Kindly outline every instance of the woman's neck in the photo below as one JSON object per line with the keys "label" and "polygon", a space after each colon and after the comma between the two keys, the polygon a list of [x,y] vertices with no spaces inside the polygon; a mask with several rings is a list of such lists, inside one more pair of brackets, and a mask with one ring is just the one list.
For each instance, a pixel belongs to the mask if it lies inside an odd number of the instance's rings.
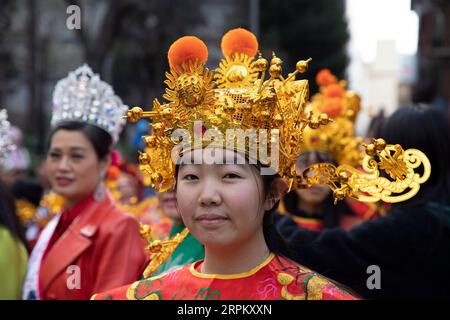
{"label": "woman's neck", "polygon": [[65,198],[64,203],[64,208],[68,211],[70,212],[71,211],[79,204],[80,204],[85,201],[89,201],[87,199],[92,195],[90,194],[87,195],[79,198]]}
{"label": "woman's neck", "polygon": [[181,227],[179,226],[183,225],[183,223],[182,219],[172,219],[172,225],[175,227]]}
{"label": "woman's neck", "polygon": [[75,206],[80,202],[79,200],[71,199],[66,199],[64,204],[64,208],[68,211],[72,211]]}
{"label": "woman's neck", "polygon": [[262,263],[268,258],[270,251],[266,244],[262,230],[251,239],[243,242],[236,246],[226,248],[222,247],[213,248],[205,246],[205,256],[204,261],[201,267],[201,272],[207,274],[237,274],[246,272],[256,267]]}

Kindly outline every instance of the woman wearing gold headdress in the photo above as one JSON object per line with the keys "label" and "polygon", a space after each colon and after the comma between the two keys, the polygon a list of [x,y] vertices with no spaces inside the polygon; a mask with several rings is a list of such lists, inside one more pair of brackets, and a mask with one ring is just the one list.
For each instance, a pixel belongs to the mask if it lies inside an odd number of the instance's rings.
{"label": "woman wearing gold headdress", "polygon": [[[297,169],[300,174],[309,167],[321,163],[329,163],[335,166],[347,164],[357,167],[362,164],[363,154],[360,143],[362,139],[355,136],[355,121],[360,109],[360,99],[355,93],[347,90],[345,81],[340,81],[327,69],[322,69],[317,75],[315,79],[321,91],[315,95],[307,107],[312,111],[325,113],[334,121],[313,131],[306,127],[303,139],[303,152],[297,160]],[[373,219],[379,216],[377,205],[372,203],[364,203],[348,199],[335,203],[330,189],[325,185],[318,184],[308,188],[295,190],[285,195],[279,209],[280,213],[293,219],[300,227],[315,231],[320,231],[326,228],[341,227],[347,230],[364,221]]]}
{"label": "woman wearing gold headdress", "polygon": [[157,197],[144,197],[144,188],[145,180],[142,178],[137,166],[122,161],[118,152],[114,150],[113,155],[113,161],[109,167],[105,183],[116,203],[119,208],[135,217],[141,223],[151,227],[151,236],[153,239],[166,240],[171,226],[171,220],[165,216]]}
{"label": "woman wearing gold headdress", "polygon": [[[172,177],[168,180],[160,179],[155,181],[160,192],[174,184],[179,211],[187,228],[205,247],[205,259],[164,274],[134,283],[130,286],[99,294],[95,298],[134,299],[338,299],[350,299],[354,297],[331,282],[312,271],[295,264],[277,253],[272,239],[275,228],[268,222],[282,193],[287,184],[275,175],[260,175],[261,164],[251,164],[247,155],[232,148],[228,150],[221,147],[204,147],[198,145],[185,151],[180,159],[182,164],[173,167]],[[207,78],[202,79],[197,76],[206,74],[202,67],[206,60],[207,50],[202,41],[193,37],[185,37],[176,41],[169,50],[169,60],[173,74],[184,78],[183,84],[190,84],[196,85]],[[240,37],[241,42],[252,46],[241,46],[250,51],[250,55],[234,51],[230,54],[242,63],[256,53],[254,36],[245,30],[239,29],[229,33],[228,37]],[[199,91],[192,88],[172,88],[185,100],[179,103],[180,108],[186,109],[193,102],[198,105],[197,95]],[[204,162],[209,152],[221,154],[212,165]],[[148,166],[157,167],[157,161],[151,154]],[[197,115],[200,121],[202,115],[199,107]],[[162,143],[155,148],[165,148]],[[188,160],[192,157],[196,158],[193,163]],[[226,35],[222,43],[226,43],[228,39]],[[241,77],[242,73],[237,73],[235,77]],[[201,133],[207,128],[200,127]],[[162,176],[162,171],[154,171]],[[234,45],[240,41],[231,41]],[[183,89],[186,95],[180,95]]]}
{"label": "woman wearing gold headdress", "polygon": [[[314,231],[321,231],[324,229],[336,227],[342,227],[348,230],[358,223],[358,217],[345,200],[335,204],[331,190],[326,185],[315,185],[310,188],[293,190],[284,196],[278,210],[281,216],[276,219],[283,219],[283,217],[288,217],[297,223],[299,227]],[[316,151],[309,151],[301,155],[297,161],[297,166],[300,172],[305,170],[308,166],[324,162],[337,165],[335,161],[329,154]]]}
{"label": "woman wearing gold headdress", "polygon": [[[280,232],[284,235],[292,248],[296,249],[297,259],[303,263],[352,288],[364,297],[386,299],[447,299],[450,295],[450,279],[448,271],[450,267],[450,203],[450,190],[450,127],[443,113],[429,106],[416,105],[399,109],[385,121],[380,131],[381,136],[387,140],[408,147],[417,147],[426,152],[432,167],[430,178],[421,187],[416,197],[407,203],[394,204],[385,216],[361,224],[348,232],[338,228],[318,233],[303,229],[288,221],[279,227]],[[405,169],[399,164],[394,169],[399,170]],[[404,156],[400,152],[393,157]]]}
{"label": "woman wearing gold headdress", "polygon": [[[154,100],[153,111],[145,112],[136,107],[129,111],[127,116],[132,122],[144,117],[152,118],[152,136],[144,138],[149,150],[139,155],[141,170],[149,175],[156,191],[165,191],[175,188],[179,210],[187,229],[167,242],[156,242],[149,245],[155,255],[146,270],[150,275],[190,231],[205,247],[205,258],[187,266],[122,287],[97,294],[93,299],[138,299],[147,300],[170,299],[294,299],[355,299],[353,295],[335,283],[287,258],[288,253],[273,224],[272,215],[283,193],[289,188],[308,187],[319,182],[330,184],[337,199],[347,196],[358,197],[358,191],[373,182],[374,176],[364,176],[348,167],[348,174],[325,164],[320,170],[328,180],[323,182],[316,176],[301,176],[296,173],[295,163],[301,151],[300,141],[306,125],[315,128],[329,122],[326,115],[303,114],[308,92],[306,80],[295,80],[295,75],[306,71],[309,61],[298,61],[296,70],[285,79],[282,75],[281,60],[274,55],[270,63],[261,57],[253,59],[258,47],[255,36],[244,29],[235,29],[226,34],[222,40],[222,51],[225,57],[214,74],[204,67],[207,57],[207,47],[196,37],[184,37],[176,41],[169,50],[169,63],[172,71],[167,74],[166,105]],[[381,157],[385,156],[384,146],[376,148]],[[373,190],[366,198],[377,196],[379,191]],[[366,181],[359,186],[351,177]],[[265,80],[265,71],[269,71],[270,78]]]}

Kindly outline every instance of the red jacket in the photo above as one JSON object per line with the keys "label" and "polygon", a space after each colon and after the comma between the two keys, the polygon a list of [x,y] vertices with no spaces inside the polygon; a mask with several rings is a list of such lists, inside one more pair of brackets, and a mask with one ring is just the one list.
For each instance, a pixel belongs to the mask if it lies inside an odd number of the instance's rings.
{"label": "red jacket", "polygon": [[[138,280],[145,266],[145,258],[144,243],[140,237],[138,222],[131,216],[118,210],[110,196],[106,196],[104,200],[100,202],[93,201],[74,221],[55,243],[46,254],[42,262],[40,270],[40,287],[42,299],[89,299],[94,293],[113,288]],[[79,274],[79,289],[75,277]],[[74,265],[78,266],[79,273],[76,268],[67,268]]]}

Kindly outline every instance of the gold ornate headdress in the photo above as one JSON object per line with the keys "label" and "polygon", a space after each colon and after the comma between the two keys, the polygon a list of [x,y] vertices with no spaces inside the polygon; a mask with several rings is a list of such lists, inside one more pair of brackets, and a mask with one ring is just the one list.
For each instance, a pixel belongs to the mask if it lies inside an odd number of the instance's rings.
{"label": "gold ornate headdress", "polygon": [[326,113],[333,121],[328,124],[317,129],[306,128],[304,132],[303,141],[304,147],[303,152],[310,151],[320,151],[330,154],[336,161],[339,165],[346,164],[353,166],[360,166],[364,157],[364,150],[361,144],[362,138],[355,136],[355,121],[360,109],[360,97],[353,91],[347,90],[346,85],[346,81],[338,81],[336,77],[327,69],[323,69],[316,75],[316,81],[320,88],[320,92],[314,95],[305,108],[307,112],[311,111],[314,113]]}
{"label": "gold ornate headdress", "polygon": [[[305,72],[311,59],[299,61],[295,70],[286,77],[282,76],[282,62],[274,53],[270,63],[260,55],[257,59],[253,58],[259,47],[254,35],[243,29],[233,29],[222,38],[222,51],[225,57],[213,73],[204,67],[208,54],[205,44],[196,37],[183,37],[173,43],[168,52],[171,73],[167,73],[165,103],[160,103],[156,98],[153,103],[153,110],[145,112],[138,106],[128,111],[126,118],[133,122],[143,118],[151,119],[152,135],[144,137],[148,150],[139,154],[140,168],[144,173],[149,174],[152,185],[157,191],[166,191],[173,187],[175,167],[174,158],[189,150],[210,146],[220,147],[242,152],[263,164],[272,166],[272,160],[278,158],[276,170],[288,183],[290,189],[310,187],[315,184],[326,184],[332,189],[336,200],[348,197],[367,202],[383,201],[392,202],[404,201],[418,192],[420,185],[428,179],[431,170],[429,162],[423,153],[415,149],[404,150],[398,145],[387,145],[381,138],[364,147],[367,154],[363,160],[363,173],[349,165],[336,167],[330,164],[319,164],[309,167],[301,174],[296,173],[296,160],[303,150],[303,135],[306,128],[315,129],[332,121],[326,113],[307,112],[305,108],[308,98],[308,80],[295,80],[296,75]],[[244,134],[228,136],[228,129],[243,130]],[[422,176],[414,172],[421,164],[424,168]],[[256,132],[256,136],[246,136],[246,130]],[[380,170],[387,172],[387,177],[381,176]],[[265,79],[267,70],[270,76]]]}

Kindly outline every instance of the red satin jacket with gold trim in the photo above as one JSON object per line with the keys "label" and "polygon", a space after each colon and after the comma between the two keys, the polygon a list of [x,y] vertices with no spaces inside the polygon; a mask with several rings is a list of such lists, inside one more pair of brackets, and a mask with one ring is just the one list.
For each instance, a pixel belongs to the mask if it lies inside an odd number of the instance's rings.
{"label": "red satin jacket with gold trim", "polygon": [[104,300],[191,300],[274,300],[278,299],[297,300],[353,300],[358,298],[325,278],[304,267],[298,265],[284,258],[271,254],[262,264],[245,273],[228,275],[210,274],[204,274],[199,271],[203,260],[198,261],[192,264],[181,267],[171,272],[139,281],[129,285],[94,295],[91,299]]}

